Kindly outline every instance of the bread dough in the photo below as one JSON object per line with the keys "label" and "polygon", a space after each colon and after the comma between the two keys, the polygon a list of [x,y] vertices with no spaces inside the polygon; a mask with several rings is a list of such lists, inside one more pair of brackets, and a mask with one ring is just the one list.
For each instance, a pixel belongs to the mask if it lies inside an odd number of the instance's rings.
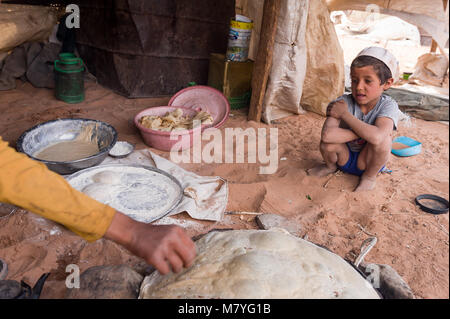
{"label": "bread dough", "polygon": [[116,172],[106,170],[98,173],[92,176],[92,180],[96,183],[100,183],[114,185],[120,184],[122,174],[120,174]]}
{"label": "bread dough", "polygon": [[198,254],[192,266],[178,274],[161,275],[156,271],[145,278],[141,286],[140,297],[146,299],[163,298],[252,299],[277,299],[281,298],[294,299],[366,298],[379,299],[377,292],[353,267],[340,257],[309,242],[293,236],[281,229],[264,230],[240,230],[208,233],[196,242]]}
{"label": "bread dough", "polygon": [[193,121],[199,121],[203,125],[210,124],[214,121],[212,117],[208,112],[204,111],[198,112],[192,119],[188,116],[183,116],[183,110],[177,107],[173,112],[168,112],[163,116],[144,116],[139,119],[139,123],[144,127],[150,129],[169,132],[172,131],[177,131],[188,130],[193,129],[195,124],[198,124]]}
{"label": "bread dough", "polygon": [[117,186],[111,185],[112,184],[96,183],[92,183],[82,189],[82,192],[92,198],[100,202],[105,204],[109,204],[113,199],[115,195],[117,192]]}
{"label": "bread dough", "polygon": [[140,222],[149,223],[167,214],[180,202],[182,195],[180,185],[169,177],[159,172],[142,167],[129,165],[102,165],[79,172],[68,178],[70,184],[74,188],[103,203],[107,204],[115,209]]}

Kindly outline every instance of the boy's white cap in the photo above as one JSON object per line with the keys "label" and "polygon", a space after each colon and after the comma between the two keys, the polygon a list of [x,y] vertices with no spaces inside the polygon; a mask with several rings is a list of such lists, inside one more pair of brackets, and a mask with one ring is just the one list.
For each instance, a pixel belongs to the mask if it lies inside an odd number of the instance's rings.
{"label": "boy's white cap", "polygon": [[390,70],[395,83],[398,79],[399,75],[399,63],[395,57],[390,52],[383,48],[379,47],[369,47],[364,49],[359,53],[357,57],[362,56],[370,56],[378,59],[382,61]]}

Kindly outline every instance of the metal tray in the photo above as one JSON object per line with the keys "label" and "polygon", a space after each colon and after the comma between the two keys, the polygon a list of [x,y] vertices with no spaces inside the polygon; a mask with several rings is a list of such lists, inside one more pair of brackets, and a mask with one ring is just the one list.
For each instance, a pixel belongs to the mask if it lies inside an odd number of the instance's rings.
{"label": "metal tray", "polygon": [[[108,168],[127,167],[143,168],[153,172],[161,174],[169,178],[178,188],[178,196],[176,196],[171,205],[167,210],[162,213],[155,216],[149,219],[141,219],[135,218],[131,215],[130,217],[141,222],[150,223],[162,218],[169,214],[181,201],[183,197],[183,189],[180,182],[176,178],[170,174],[155,167],[137,164],[108,164],[104,165],[101,165],[85,169],[77,172],[69,176],[65,177],[68,182],[75,178],[86,173],[98,170],[103,170]],[[127,212],[120,211],[126,215],[128,215]]]}

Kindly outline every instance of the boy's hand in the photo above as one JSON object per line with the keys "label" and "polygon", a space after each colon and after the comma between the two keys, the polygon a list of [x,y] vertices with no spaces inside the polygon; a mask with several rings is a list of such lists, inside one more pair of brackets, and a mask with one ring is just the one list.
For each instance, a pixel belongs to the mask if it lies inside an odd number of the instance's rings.
{"label": "boy's hand", "polygon": [[346,112],[348,112],[348,107],[346,102],[342,99],[332,103],[330,103],[327,109],[327,116],[332,117],[337,119],[341,119]]}

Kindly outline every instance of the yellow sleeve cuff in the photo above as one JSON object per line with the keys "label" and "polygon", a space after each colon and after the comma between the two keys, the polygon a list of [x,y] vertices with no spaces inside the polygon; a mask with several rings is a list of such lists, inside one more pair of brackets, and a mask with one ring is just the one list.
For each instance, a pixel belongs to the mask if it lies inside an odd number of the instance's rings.
{"label": "yellow sleeve cuff", "polygon": [[72,231],[90,242],[97,240],[103,236],[111,223],[116,211],[111,207],[101,203],[76,190],[61,176],[51,171],[42,163],[33,160],[9,147],[0,137],[0,201],[18,206],[49,219],[64,225]]}

